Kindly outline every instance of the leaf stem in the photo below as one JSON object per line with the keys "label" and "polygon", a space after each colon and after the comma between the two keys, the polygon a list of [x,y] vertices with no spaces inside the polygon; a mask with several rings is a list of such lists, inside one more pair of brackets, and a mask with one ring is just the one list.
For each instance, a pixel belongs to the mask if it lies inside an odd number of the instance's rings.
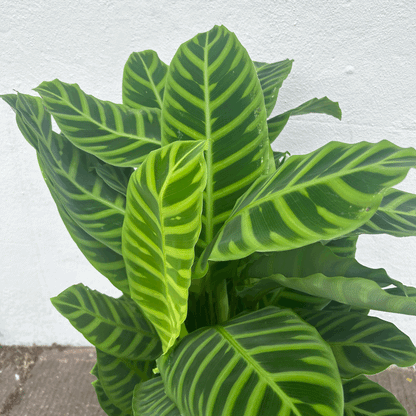
{"label": "leaf stem", "polygon": [[225,278],[216,287],[215,291],[216,305],[215,303],[216,308],[217,322],[220,324],[227,321],[229,318],[229,305],[227,287],[227,282]]}

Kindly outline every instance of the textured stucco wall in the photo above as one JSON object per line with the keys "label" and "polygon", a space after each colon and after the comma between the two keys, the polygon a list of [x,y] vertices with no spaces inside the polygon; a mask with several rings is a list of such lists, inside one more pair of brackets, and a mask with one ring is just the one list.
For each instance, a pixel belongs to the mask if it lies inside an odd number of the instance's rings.
{"label": "textured stucco wall", "polygon": [[[43,81],[56,78],[69,83],[77,82],[83,90],[102,99],[121,102],[121,77],[124,64],[131,52],[149,49],[156,50],[163,61],[169,63],[179,45],[199,32],[207,31],[215,24],[223,24],[235,33],[254,60],[272,62],[288,58],[295,59],[292,74],[284,84],[274,114],[294,107],[314,97],[326,96],[339,102],[343,111],[343,122],[324,116],[312,115],[293,118],[275,144],[275,148],[295,153],[306,153],[332,140],[348,142],[390,140],[401,146],[416,146],[416,2],[408,0],[398,1],[380,0],[367,2],[354,0],[318,1],[283,0],[251,1],[196,0],[192,1],[140,0],[82,2],[1,0],[0,8],[0,94],[9,93],[14,89],[26,94]],[[0,239],[0,344],[50,344],[54,342],[76,345],[88,344],[54,309],[48,299],[67,287],[80,282],[111,295],[117,295],[117,291],[89,265],[70,238],[60,219],[39,171],[34,151],[23,139],[15,124],[13,113],[4,102],[0,102],[1,172]],[[386,236],[360,238],[358,260],[371,267],[384,267],[392,277],[416,287],[416,238],[396,239]],[[393,315],[388,317],[416,342],[416,317]],[[400,189],[416,193],[416,173],[412,171]]]}

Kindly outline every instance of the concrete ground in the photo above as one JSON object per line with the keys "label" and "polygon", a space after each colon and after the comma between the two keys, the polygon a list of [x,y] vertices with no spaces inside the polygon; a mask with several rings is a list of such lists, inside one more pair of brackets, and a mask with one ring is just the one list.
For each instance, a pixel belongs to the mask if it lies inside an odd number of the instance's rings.
{"label": "concrete ground", "polygon": [[[95,349],[91,347],[64,347],[55,345],[51,347],[42,347],[0,346],[0,416],[106,416],[98,404],[94,389],[90,383],[96,378],[89,373],[95,362]],[[398,399],[407,410],[409,416],[416,416],[416,372],[414,368],[403,369],[395,367],[391,367],[385,371],[370,378],[395,394]]]}

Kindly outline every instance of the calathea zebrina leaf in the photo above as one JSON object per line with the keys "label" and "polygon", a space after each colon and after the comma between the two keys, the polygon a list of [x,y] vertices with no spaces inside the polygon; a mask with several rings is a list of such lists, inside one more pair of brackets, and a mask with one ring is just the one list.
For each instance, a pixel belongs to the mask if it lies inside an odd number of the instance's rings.
{"label": "calathea zebrina leaf", "polygon": [[388,391],[377,383],[370,380],[362,375],[349,380],[342,380],[344,395],[344,416],[362,416],[366,415],[377,416],[408,416],[407,412],[393,394]]}
{"label": "calathea zebrina leaf", "polygon": [[271,144],[281,132],[289,120],[291,116],[308,114],[313,113],[317,113],[331,115],[341,121],[341,110],[338,103],[330,100],[326,97],[321,98],[314,98],[297,107],[294,109],[287,111],[272,118],[267,121],[269,138]]}
{"label": "calathea zebrina leaf", "polygon": [[159,358],[157,362],[167,394],[176,404],[182,414],[189,416],[279,416],[288,415],[339,416],[343,408],[342,385],[334,358],[329,346],[324,342],[315,329],[297,316],[293,311],[271,307],[267,307],[255,312],[243,315],[224,324],[200,329],[186,336],[166,355]]}
{"label": "calathea zebrina leaf", "polygon": [[78,331],[82,333],[87,340],[102,351],[120,358],[127,358],[131,360],[151,360],[156,358],[162,353],[160,341],[153,327],[145,318],[137,306],[130,299],[124,298],[116,299],[89,288],[81,284],[77,284],[70,287],[57,296],[50,299],[53,305]]}
{"label": "calathea zebrina leaf", "polygon": [[44,170],[42,160],[39,156],[38,161],[45,181],[54,200],[61,218],[70,235],[81,251],[93,267],[106,277],[118,289],[124,293],[129,294],[129,288],[126,269],[123,257],[84,231],[69,214],[61,202],[57,193]]}
{"label": "calathea zebrina leaf", "polygon": [[112,399],[107,396],[99,380],[96,380],[91,383],[95,390],[97,397],[99,403],[101,407],[108,416],[131,416],[123,411],[113,403]]}
{"label": "calathea zebrina leaf", "polygon": [[361,374],[375,374],[384,370],[392,364],[402,367],[408,367],[416,363],[416,349],[407,335],[403,334],[395,325],[377,318],[350,311],[346,312],[340,311],[313,311],[302,309],[296,309],[295,312],[303,319],[318,330],[321,336],[330,346],[337,362],[341,378],[352,378]]}
{"label": "calathea zebrina leaf", "polygon": [[347,257],[354,258],[356,251],[357,247],[356,246],[358,238],[358,235],[351,236],[347,236],[342,238],[329,241],[325,242],[325,246],[331,249],[333,253],[340,257]]}
{"label": "calathea zebrina leaf", "polygon": [[276,283],[276,287],[282,286],[297,290],[314,296],[323,297],[342,303],[348,304],[356,308],[370,309],[388,312],[398,313],[416,316],[416,302],[410,297],[390,294],[388,290],[384,290],[376,283],[370,280],[358,277],[351,278],[340,276],[327,277],[321,273],[317,273],[306,277],[287,277],[279,273],[265,278]]}
{"label": "calathea zebrina leaf", "polygon": [[254,63],[261,86],[264,98],[267,114],[267,118],[271,114],[275,106],[279,91],[284,81],[289,74],[292,68],[293,60],[286,59],[286,60],[269,64],[260,62],[252,62]]}
{"label": "calathea zebrina leaf", "polygon": [[127,188],[129,179],[134,170],[133,168],[123,168],[114,166],[104,162],[97,158],[95,158],[94,168],[98,175],[103,179],[106,184],[118,192],[124,195],[128,194],[127,193]]}
{"label": "calathea zebrina leaf", "polygon": [[121,228],[124,216],[125,206],[125,196],[117,192],[106,184],[95,171],[97,160],[94,156],[82,151],[69,142],[65,136],[52,131],[50,117],[46,112],[44,118],[39,118],[40,111],[36,110],[43,104],[39,98],[18,93],[17,108],[24,122],[29,128],[34,140],[37,139],[37,148],[39,157],[42,161],[43,172],[48,178],[65,209],[72,218],[83,230],[99,241],[121,255]]}
{"label": "calathea zebrina leaf", "polygon": [[250,263],[242,272],[241,276],[244,278],[261,278],[280,273],[287,277],[305,277],[317,273],[321,273],[329,277],[341,276],[349,278],[360,277],[370,280],[378,284],[382,288],[394,285],[401,290],[401,295],[405,297],[406,289],[402,283],[394,279],[390,278],[384,269],[374,269],[364,266],[353,258],[343,258],[334,254],[330,248],[318,242],[301,248],[283,252],[268,253],[268,255],[259,256],[256,260]]}
{"label": "calathea zebrina leaf", "polygon": [[[77,160],[72,161],[68,164],[59,152],[49,153],[48,149],[56,148],[56,144],[52,144],[53,139],[57,137],[51,130],[51,117],[45,110],[40,99],[29,95],[19,94],[10,96],[8,101],[14,108],[19,127],[28,142],[36,148],[38,160],[43,176],[56,204],[62,219],[71,236],[90,263],[101,273],[105,276],[119,289],[125,293],[129,292],[126,272],[122,256],[94,237],[89,234],[72,218],[68,211],[72,211],[77,201],[71,200],[69,205],[64,206],[65,199],[61,201],[57,192],[48,177],[51,173],[49,169],[43,165],[41,153],[48,158],[55,158],[55,167],[63,176],[71,165],[73,172]],[[82,170],[77,175],[73,175],[74,178],[83,176],[90,179],[89,183],[96,183],[97,177],[88,170],[86,174]],[[91,156],[88,160],[95,162],[100,162]],[[59,166],[65,169],[60,171]],[[80,183],[80,189],[84,188]],[[77,148],[76,153],[80,152]],[[116,195],[113,201],[118,197]]]}
{"label": "calathea zebrina leaf", "polygon": [[235,35],[222,26],[215,26],[212,30],[200,34],[180,46],[170,64],[165,87],[162,115],[162,145],[180,140],[201,140],[206,143],[205,156],[207,167],[207,184],[204,190],[204,199],[201,234],[197,246],[202,249],[210,242],[230,213],[237,198],[243,194],[257,177],[267,170],[269,166],[268,160],[270,148],[267,135],[266,112],[260,81],[257,77],[255,68],[247,52],[240,43]]}
{"label": "calathea zebrina leaf", "polygon": [[37,150],[38,148],[38,140],[37,131],[39,127],[33,127],[30,123],[29,125],[24,122],[24,119],[29,119],[35,117],[37,121],[37,126],[39,126],[43,124],[43,128],[49,131],[51,121],[50,120],[51,118],[49,114],[45,112],[44,108],[40,100],[36,101],[35,99],[31,101],[32,106],[30,113],[32,113],[30,117],[22,116],[21,111],[17,108],[18,94],[9,94],[5,95],[1,95],[0,98],[7,102],[16,114],[16,120],[18,127],[22,134],[29,144]]}
{"label": "calathea zebrina leaf", "polygon": [[133,52],[129,57],[125,65],[123,75],[122,92],[123,104],[133,108],[140,109],[144,107],[157,108],[161,109],[163,105],[163,95],[168,66],[161,61],[155,51],[149,50],[139,52]]}
{"label": "calathea zebrina leaf", "polygon": [[328,240],[340,237],[354,230],[369,220],[373,215],[381,202],[384,191],[404,179],[409,169],[416,166],[416,150],[412,148],[400,148],[387,141],[382,141],[376,144],[365,142],[350,144],[332,142],[309,154],[300,156],[292,156],[272,175],[259,178],[251,187],[236,203],[231,214],[216,236],[199,259],[196,276],[203,276],[208,268],[208,260],[223,261],[246,257],[256,251],[283,251],[298,248],[322,240]]}
{"label": "calathea zebrina leaf", "polygon": [[356,230],[352,232],[353,235],[366,234],[388,234],[397,237],[416,236],[416,195],[392,188],[385,193],[379,207],[372,218]]}
{"label": "calathea zebrina leaf", "polygon": [[191,282],[191,269],[194,259],[194,248],[201,229],[202,193],[206,183],[206,170],[203,154],[205,142],[186,141],[173,143],[149,154],[145,161],[135,172],[129,181],[126,212],[123,227],[123,256],[125,260],[132,298],[136,301],[145,315],[153,324],[162,341],[164,353],[171,347],[180,333],[180,328],[186,317],[187,311],[188,290]]}
{"label": "calathea zebrina leaf", "polygon": [[149,152],[160,147],[160,110],[155,108],[132,109],[126,106],[100,100],[83,92],[77,84],[68,84],[57,80],[47,82],[43,82],[35,90],[41,96],[48,111],[54,118],[63,133],[74,145],[106,162],[116,166],[125,167],[138,167]]}
{"label": "calathea zebrina leaf", "polygon": [[182,416],[182,414],[179,410],[176,405],[166,394],[162,378],[160,377],[156,377],[148,381],[139,384],[135,387],[134,391],[132,407],[133,407],[133,416]]}
{"label": "calathea zebrina leaf", "polygon": [[155,361],[142,361],[132,360],[125,358],[119,358],[101,351],[97,347],[96,351],[97,355],[97,366],[98,378],[103,389],[108,397],[112,400],[113,404],[129,415],[132,415],[132,406],[133,392],[136,385],[152,378],[153,374],[152,370],[156,367]]}

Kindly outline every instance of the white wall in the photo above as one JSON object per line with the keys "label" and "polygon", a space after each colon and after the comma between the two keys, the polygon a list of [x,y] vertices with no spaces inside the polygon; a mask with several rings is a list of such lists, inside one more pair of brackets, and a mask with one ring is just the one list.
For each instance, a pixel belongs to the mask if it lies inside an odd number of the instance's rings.
{"label": "white wall", "polygon": [[[288,58],[295,59],[292,74],[284,84],[274,114],[294,107],[312,98],[326,96],[339,102],[343,111],[343,122],[324,116],[314,115],[293,118],[275,144],[276,148],[296,153],[306,153],[332,140],[348,142],[390,140],[401,146],[416,146],[416,3],[412,0],[395,1],[383,0],[373,1],[343,0],[321,1],[267,0],[235,1],[213,0],[175,1],[161,0],[73,2],[54,1],[2,0],[0,4],[0,93],[29,92],[43,81],[58,78],[65,82],[78,83],[84,91],[103,99],[121,102],[121,81],[123,66],[131,52],[149,49],[156,50],[161,58],[168,64],[181,43],[219,23],[235,32],[254,60],[272,62]],[[34,151],[21,136],[15,124],[14,115],[5,103],[0,102],[1,172],[0,239],[0,344],[88,344],[52,306],[49,299],[69,286],[80,282],[111,295],[117,295],[117,291],[89,265],[70,238],[60,219],[38,169]],[[360,238],[358,259],[367,266],[386,268],[391,277],[416,286],[416,238],[397,239],[386,236]],[[416,318],[394,314],[391,319],[416,342]],[[412,171],[400,189],[416,193],[416,174]]]}

